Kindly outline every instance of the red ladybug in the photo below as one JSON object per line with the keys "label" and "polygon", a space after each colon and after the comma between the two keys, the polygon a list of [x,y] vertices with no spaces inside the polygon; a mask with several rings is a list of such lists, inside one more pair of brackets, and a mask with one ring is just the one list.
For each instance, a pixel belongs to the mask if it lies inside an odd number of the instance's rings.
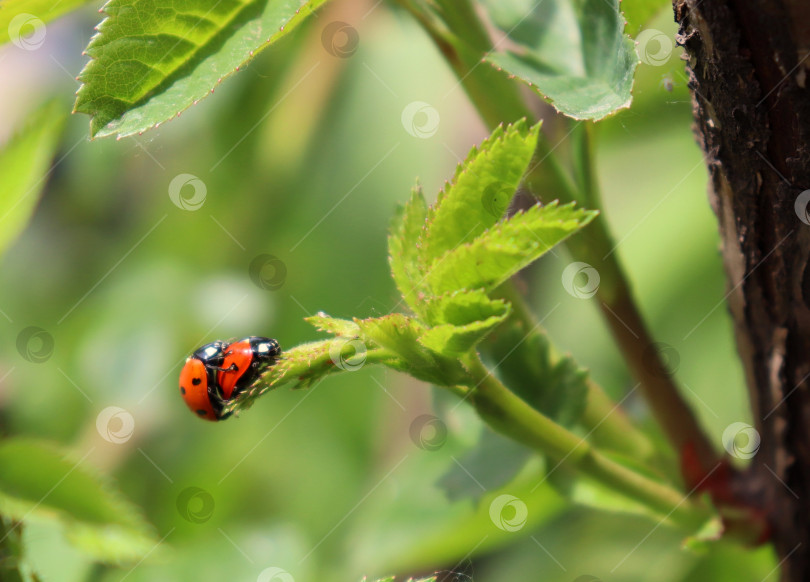
{"label": "red ladybug", "polygon": [[251,336],[232,343],[217,341],[205,345],[196,350],[187,360],[181,372],[179,385],[181,394],[189,409],[200,417],[212,421],[224,420],[230,416],[231,412],[223,414],[223,409],[225,402],[234,398],[254,383],[262,369],[275,363],[275,359],[281,352],[279,344],[275,339]]}

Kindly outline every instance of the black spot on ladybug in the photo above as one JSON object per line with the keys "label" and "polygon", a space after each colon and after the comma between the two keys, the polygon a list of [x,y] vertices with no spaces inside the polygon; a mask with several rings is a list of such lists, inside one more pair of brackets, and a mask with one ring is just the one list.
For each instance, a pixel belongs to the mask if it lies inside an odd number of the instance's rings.
{"label": "black spot on ladybug", "polygon": [[185,388],[181,386],[180,388],[181,394],[185,395],[186,393],[186,392]]}
{"label": "black spot on ladybug", "polygon": [[193,378],[192,380],[192,384],[195,386],[197,386],[201,384],[202,380],[201,378]]}
{"label": "black spot on ladybug", "polygon": [[197,414],[201,416],[205,416],[207,414],[205,410],[196,410]]}

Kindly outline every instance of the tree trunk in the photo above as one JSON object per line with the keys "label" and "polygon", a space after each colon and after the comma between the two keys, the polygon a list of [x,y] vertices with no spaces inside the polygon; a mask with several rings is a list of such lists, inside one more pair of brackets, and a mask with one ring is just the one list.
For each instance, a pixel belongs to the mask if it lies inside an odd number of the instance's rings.
{"label": "tree trunk", "polygon": [[810,267],[810,192],[803,194],[810,186],[810,97],[808,73],[810,66],[810,1],[801,0],[674,0],[675,19],[680,25],[678,40],[686,50],[698,140],[703,148],[711,179],[710,200],[719,222],[724,262],[729,282],[728,303],[734,320],[737,346],[744,365],[756,427],[762,442],[749,470],[736,481],[737,494],[766,513],[781,564],[782,581],[810,581]]}

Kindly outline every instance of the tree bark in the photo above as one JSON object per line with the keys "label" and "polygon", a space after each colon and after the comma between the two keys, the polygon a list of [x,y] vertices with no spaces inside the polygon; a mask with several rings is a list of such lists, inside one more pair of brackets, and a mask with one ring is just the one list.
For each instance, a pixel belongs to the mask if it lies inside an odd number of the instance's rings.
{"label": "tree bark", "polygon": [[711,181],[709,198],[719,221],[724,262],[729,282],[728,304],[734,320],[737,346],[744,365],[753,414],[762,441],[749,469],[734,482],[737,496],[762,509],[768,517],[772,538],[780,559],[782,581],[810,581],[810,267],[810,213],[802,192],[810,187],[810,70],[810,3],[806,0],[673,0],[675,17],[680,26],[678,41],[685,49],[693,99],[696,136],[704,151]]}

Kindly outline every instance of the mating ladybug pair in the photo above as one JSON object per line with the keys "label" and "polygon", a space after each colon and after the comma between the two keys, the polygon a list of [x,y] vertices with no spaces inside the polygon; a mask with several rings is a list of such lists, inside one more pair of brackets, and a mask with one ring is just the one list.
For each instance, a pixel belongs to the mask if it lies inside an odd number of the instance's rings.
{"label": "mating ladybug pair", "polygon": [[254,383],[263,369],[274,364],[276,357],[282,352],[276,339],[252,336],[231,343],[216,341],[205,345],[196,350],[187,360],[181,372],[179,385],[181,394],[187,406],[199,417],[212,421],[225,420],[231,413],[223,414],[223,407],[226,402],[236,397]]}

